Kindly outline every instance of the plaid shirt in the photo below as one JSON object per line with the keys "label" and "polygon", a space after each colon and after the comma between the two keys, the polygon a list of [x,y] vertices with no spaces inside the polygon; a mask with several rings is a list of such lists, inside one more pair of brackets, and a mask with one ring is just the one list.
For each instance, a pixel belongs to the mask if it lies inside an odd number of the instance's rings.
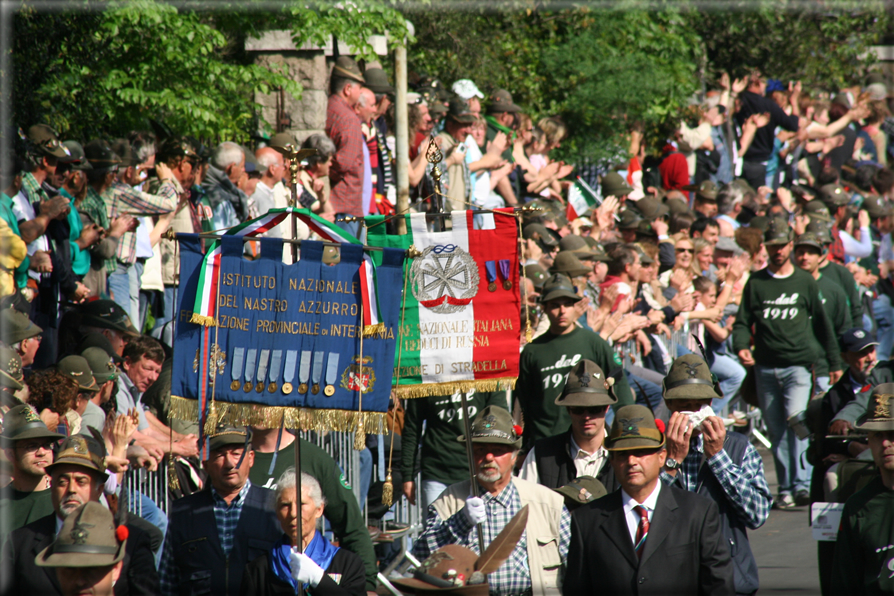
{"label": "plaid shirt", "polygon": [[[108,230],[109,226],[109,219],[106,204],[103,198],[91,185],[87,185],[87,190],[85,198],[81,202],[78,209],[88,215],[92,220],[96,224],[104,229]],[[105,264],[106,272],[110,274],[116,271],[117,267],[115,259],[106,259]]]}
{"label": "plaid shirt", "polygon": [[[176,208],[179,198],[176,188],[170,181],[166,182],[159,187],[156,194],[150,194],[142,192],[128,185],[116,180],[111,187],[102,195],[105,200],[109,221],[123,214],[137,216],[158,215],[168,213]],[[135,249],[137,238],[135,231],[128,231],[120,238],[116,253],[117,260],[128,265],[136,261],[136,253]]]}
{"label": "plaid shirt", "polygon": [[[433,506],[429,506],[425,530],[414,544],[414,554],[421,560],[428,558],[432,552],[448,544],[457,544],[479,553],[477,532],[461,509],[447,520],[442,520]],[[527,537],[525,531],[509,558],[499,569],[488,576],[490,595],[521,594],[532,587],[527,554]],[[488,546],[511,519],[521,508],[520,498],[514,483],[510,482],[496,497],[481,488],[481,496],[487,510],[487,520],[483,525],[484,544]],[[560,523],[559,550],[563,565],[566,561],[570,540],[570,515],[567,509],[563,506]]]}
{"label": "plaid shirt", "polygon": [[[251,483],[248,479],[245,484],[231,504],[227,505],[226,501],[212,487],[213,508],[219,540],[225,556],[229,556],[233,546],[234,535],[238,524],[244,502],[251,487]],[[169,532],[165,539],[162,560],[159,569],[159,582],[162,594],[169,596],[176,596],[179,592],[179,585],[180,581],[179,568],[174,560],[173,541]]]}
{"label": "plaid shirt", "polygon": [[[741,467],[737,466],[731,459],[725,450],[704,461],[724,490],[728,501],[750,529],[757,529],[763,525],[767,519],[772,501],[771,493],[766,481],[761,457],[750,443],[746,448]],[[675,477],[662,470],[660,474],[661,479],[667,486],[676,483],[677,487],[694,493],[698,487],[698,474],[704,453],[703,436],[699,436],[690,442],[690,449]]]}
{"label": "plaid shirt", "polygon": [[22,172],[21,189],[25,194],[29,202],[33,205],[37,205],[42,202],[49,200],[48,194],[36,180],[34,176],[29,172]]}
{"label": "plaid shirt", "polygon": [[334,95],[329,97],[325,130],[326,134],[333,142],[337,149],[333,159],[329,175],[331,186],[330,201],[335,213],[343,213],[360,217],[364,216],[362,191],[364,163],[363,150],[364,139],[359,118],[341,97]]}

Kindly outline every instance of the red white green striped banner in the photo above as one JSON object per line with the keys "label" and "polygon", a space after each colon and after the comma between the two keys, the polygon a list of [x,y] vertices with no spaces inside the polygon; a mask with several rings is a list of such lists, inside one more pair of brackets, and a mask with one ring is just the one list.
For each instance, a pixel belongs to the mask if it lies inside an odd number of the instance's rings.
{"label": "red white green striped banner", "polygon": [[[362,244],[359,240],[346,231],[306,209],[288,207],[277,209],[271,209],[264,215],[236,226],[226,231],[224,235],[243,236],[254,236],[266,232],[280,223],[289,215],[294,214],[325,241],[341,243]],[[194,310],[189,322],[208,326],[215,326],[221,251],[219,241],[214,241],[209,247],[202,265]],[[365,253],[360,268],[360,277],[362,301],[364,312],[365,334],[373,334],[385,325],[380,321],[375,279],[375,269],[372,259]]]}

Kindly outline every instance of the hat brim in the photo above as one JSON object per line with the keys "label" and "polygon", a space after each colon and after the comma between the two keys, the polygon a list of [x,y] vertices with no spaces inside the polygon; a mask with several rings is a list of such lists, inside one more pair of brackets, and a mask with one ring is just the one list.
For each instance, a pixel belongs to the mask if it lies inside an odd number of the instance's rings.
{"label": "hat brim", "polygon": [[[477,437],[473,436],[471,440],[472,443],[491,444],[497,444],[511,446],[515,448],[520,448],[522,444],[522,438],[520,435],[515,441],[508,439],[495,436],[481,436]],[[465,443],[466,441],[465,435],[460,435],[456,438],[458,442]]]}
{"label": "hat brim", "polygon": [[35,564],[40,567],[96,567],[111,566],[123,560],[126,550],[126,538],[118,547],[116,554],[99,554],[80,552],[58,552],[54,549],[55,543],[43,549],[35,559]]}
{"label": "hat brim", "polygon": [[14,378],[10,375],[4,371],[0,370],[0,386],[8,388],[14,391],[18,391],[24,388],[23,383]]}
{"label": "hat brim", "polygon": [[660,444],[652,439],[641,437],[622,438],[610,443],[606,442],[606,450],[610,452],[617,451],[642,450],[651,450],[663,448],[666,442],[663,432]]}
{"label": "hat brim", "polygon": [[618,400],[608,391],[595,388],[581,388],[570,391],[566,394],[560,394],[554,401],[555,405],[566,407],[576,407],[607,406],[616,404]]}
{"label": "hat brim", "polygon": [[8,436],[0,436],[0,439],[4,444],[8,445],[16,441],[27,439],[44,438],[56,440],[60,440],[65,438],[65,436],[61,434],[49,431],[45,426],[37,426],[36,422],[34,427],[26,429],[14,435]]}
{"label": "hat brim", "polygon": [[557,273],[561,273],[571,278],[580,277],[587,275],[592,271],[588,268],[585,268],[565,270],[553,269],[552,268],[548,271],[553,274]]}
{"label": "hat brim", "polygon": [[233,433],[233,434],[220,435],[211,439],[209,442],[209,451],[213,451],[221,448],[227,446],[235,445],[242,446],[246,445],[246,435],[242,434],[241,435]]}
{"label": "hat brim", "polygon": [[448,118],[456,122],[463,124],[473,124],[478,120],[473,114],[463,115],[456,115],[448,113]]}
{"label": "hat brim", "polygon": [[603,193],[605,197],[613,196],[616,197],[624,196],[634,192],[634,188],[628,186],[624,186],[613,189],[603,189]]}
{"label": "hat brim", "polygon": [[786,239],[780,238],[776,238],[764,241],[763,243],[765,246],[784,245],[793,241],[790,237]]}
{"label": "hat brim", "polygon": [[415,578],[401,578],[392,580],[393,584],[400,586],[402,588],[407,588],[417,594],[433,594],[440,593],[461,594],[471,596],[487,596],[489,592],[489,585],[487,583],[457,587],[439,588]]}
{"label": "hat brim", "polygon": [[859,430],[870,431],[894,431],[894,418],[871,418],[868,412],[858,419],[855,428]]}
{"label": "hat brim", "polygon": [[663,393],[664,400],[703,399],[718,399],[723,396],[718,395],[713,386],[708,384],[688,384],[664,390]]}
{"label": "hat brim", "polygon": [[810,240],[806,241],[796,241],[793,248],[797,248],[801,246],[808,246],[813,247],[821,251],[823,250],[823,246],[819,242],[815,242]]}
{"label": "hat brim", "polygon": [[372,86],[368,85],[366,86],[375,94],[383,94],[392,96],[396,94],[396,89],[392,86],[389,85],[385,86],[376,85]]}
{"label": "hat brim", "polygon": [[583,299],[582,297],[570,291],[561,289],[552,291],[541,296],[540,301],[541,304],[560,298],[568,298],[578,302]]}
{"label": "hat brim", "polygon": [[64,457],[54,461],[53,463],[45,467],[45,471],[52,474],[52,470],[63,465],[75,465],[89,470],[99,475],[100,478],[103,483],[108,479],[108,474],[104,471],[89,463],[84,458]]}
{"label": "hat brim", "polygon": [[853,353],[859,352],[870,346],[876,346],[881,345],[876,341],[869,341],[857,347],[850,348],[852,349],[843,350],[849,352],[855,352]]}
{"label": "hat brim", "polygon": [[132,324],[128,327],[123,326],[97,316],[90,314],[82,314],[82,323],[88,326],[111,329],[123,333],[131,335],[139,335],[139,332],[134,328]]}

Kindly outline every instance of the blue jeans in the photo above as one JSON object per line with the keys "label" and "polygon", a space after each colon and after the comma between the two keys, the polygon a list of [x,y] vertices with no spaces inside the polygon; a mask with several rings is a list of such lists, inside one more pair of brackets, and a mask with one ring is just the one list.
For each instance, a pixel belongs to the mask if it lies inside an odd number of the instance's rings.
{"label": "blue jeans", "polygon": [[877,350],[877,356],[879,361],[886,361],[890,358],[894,344],[894,308],[892,308],[891,298],[885,294],[881,294],[871,303],[877,326],[877,339],[879,343]]}
{"label": "blue jeans", "polygon": [[715,412],[720,414],[730,401],[734,398],[745,379],[746,373],[745,369],[732,357],[725,355],[708,353],[711,358],[710,371],[716,375],[720,383],[720,386],[723,393],[723,398],[713,400],[712,407]]}
{"label": "blue jeans", "polygon": [[164,313],[160,316],[156,316],[156,320],[152,335],[157,339],[161,339],[172,346],[172,341],[166,340],[161,336],[161,328],[170,321],[174,320],[174,316],[177,308],[178,286],[170,286],[166,285],[164,292]]}
{"label": "blue jeans", "polygon": [[421,483],[421,491],[417,491],[417,501],[418,503],[421,496],[422,501],[421,501],[423,516],[427,515],[428,508],[444,491],[447,487],[447,484],[434,480],[423,480]]}
{"label": "blue jeans", "polygon": [[360,508],[362,512],[365,508],[368,494],[372,478],[372,471],[373,459],[371,451],[366,447],[359,453],[360,457],[359,476],[360,474]]}
{"label": "blue jeans", "polygon": [[133,324],[140,332],[140,309],[139,298],[144,264],[138,261],[130,265],[124,264],[119,261],[115,272],[108,276],[108,289],[114,301],[124,309],[130,317]]}
{"label": "blue jeans", "polygon": [[810,397],[812,382],[810,371],[804,367],[794,366],[782,368],[772,368],[756,364],[755,369],[757,389],[762,415],[767,427],[775,461],[780,494],[788,494],[809,489],[812,467],[803,455],[808,445],[808,440],[799,440],[796,434],[788,425],[787,421],[790,416],[802,412],[806,407]]}

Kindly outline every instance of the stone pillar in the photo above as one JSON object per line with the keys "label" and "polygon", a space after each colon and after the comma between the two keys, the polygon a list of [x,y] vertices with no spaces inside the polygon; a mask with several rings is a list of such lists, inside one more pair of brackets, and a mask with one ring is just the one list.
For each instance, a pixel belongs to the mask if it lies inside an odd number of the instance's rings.
{"label": "stone pillar", "polygon": [[[283,68],[290,78],[303,86],[303,92],[301,98],[295,98],[288,93],[284,93],[284,111],[291,119],[291,126],[286,130],[294,135],[299,143],[312,134],[324,132],[328,97],[329,76],[333,61],[333,48],[331,42],[323,47],[307,44],[297,47],[293,41],[289,30],[267,31],[259,38],[248,38],[245,49],[253,55],[255,64],[272,69],[278,67]],[[255,93],[254,99],[259,106],[259,114],[262,120],[261,129],[273,134],[276,129],[276,108],[280,93],[277,91],[269,94]],[[379,55],[388,54],[384,36],[372,36],[369,41]],[[339,55],[353,55],[352,49],[339,42]]]}

